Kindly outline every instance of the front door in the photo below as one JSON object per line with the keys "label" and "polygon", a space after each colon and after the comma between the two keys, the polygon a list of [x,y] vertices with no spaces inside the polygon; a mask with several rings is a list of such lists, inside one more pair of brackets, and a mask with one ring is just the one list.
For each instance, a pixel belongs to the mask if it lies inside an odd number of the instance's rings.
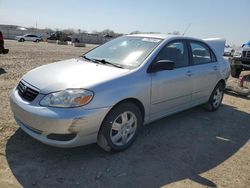
{"label": "front door", "polygon": [[189,62],[188,51],[187,45],[185,41],[175,41],[171,42],[164,47],[157,56],[155,61],[164,60],[170,60],[175,62],[175,68],[172,70],[167,70],[151,73],[152,82],[151,91],[151,112],[150,119],[153,120],[157,119],[178,111],[188,108],[190,104],[191,98],[192,89],[192,85]]}

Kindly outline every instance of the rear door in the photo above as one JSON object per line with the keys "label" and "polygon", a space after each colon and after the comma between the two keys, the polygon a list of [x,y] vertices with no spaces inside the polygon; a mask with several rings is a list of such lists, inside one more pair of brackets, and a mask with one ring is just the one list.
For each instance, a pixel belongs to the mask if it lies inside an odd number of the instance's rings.
{"label": "rear door", "polygon": [[26,35],[25,38],[26,41],[32,41],[32,35]]}
{"label": "rear door", "polygon": [[30,35],[30,41],[35,41],[37,38],[38,37],[34,35]]}
{"label": "rear door", "polygon": [[175,62],[175,68],[172,70],[167,70],[151,73],[152,82],[151,91],[151,120],[154,120],[175,112],[182,110],[189,107],[191,99],[192,87],[192,82],[190,78],[190,71],[188,51],[187,45],[184,40],[177,40],[179,41],[174,41],[167,44],[159,53],[154,61],[165,60],[170,60]]}
{"label": "rear door", "polygon": [[198,41],[191,41],[189,42],[189,46],[191,57],[191,71],[192,75],[191,78],[193,83],[192,100],[192,104],[194,105],[202,103],[207,101],[212,92],[216,85],[219,78],[219,64],[217,61],[216,57],[211,49],[205,43]]}

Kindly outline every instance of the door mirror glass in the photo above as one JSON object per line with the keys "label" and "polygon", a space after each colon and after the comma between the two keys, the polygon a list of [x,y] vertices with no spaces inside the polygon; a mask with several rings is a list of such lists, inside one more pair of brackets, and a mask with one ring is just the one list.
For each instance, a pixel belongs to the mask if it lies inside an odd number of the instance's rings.
{"label": "door mirror glass", "polygon": [[166,70],[173,70],[175,66],[175,65],[174,61],[166,60],[160,60],[155,63],[153,63],[148,71],[149,73],[152,72],[156,72]]}

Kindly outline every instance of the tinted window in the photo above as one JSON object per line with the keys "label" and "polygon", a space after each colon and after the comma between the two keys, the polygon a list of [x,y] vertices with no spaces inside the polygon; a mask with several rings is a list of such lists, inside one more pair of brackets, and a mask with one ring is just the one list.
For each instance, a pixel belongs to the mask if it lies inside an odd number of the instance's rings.
{"label": "tinted window", "polygon": [[176,68],[181,67],[187,66],[189,64],[186,43],[182,42],[172,42],[164,47],[158,55],[157,57],[157,61],[162,60],[168,60],[173,61],[175,62],[175,66]]}
{"label": "tinted window", "polygon": [[190,45],[191,43],[192,56],[193,60],[193,64],[200,64],[209,63],[215,61],[215,57],[211,57],[210,49],[204,44],[196,42],[191,42]]}

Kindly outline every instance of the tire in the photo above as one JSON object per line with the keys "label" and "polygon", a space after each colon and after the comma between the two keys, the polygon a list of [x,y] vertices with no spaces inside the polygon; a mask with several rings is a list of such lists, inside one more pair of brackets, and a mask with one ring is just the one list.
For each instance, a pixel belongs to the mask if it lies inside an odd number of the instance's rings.
{"label": "tire", "polygon": [[235,78],[239,78],[239,76],[241,72],[241,68],[237,68],[233,66],[231,68],[231,76]]}
{"label": "tire", "polygon": [[38,39],[37,38],[34,42],[38,43],[39,42],[41,41]]}
{"label": "tire", "polygon": [[98,138],[98,142],[97,140],[98,145],[106,151],[110,151],[112,150],[117,151],[121,151],[129,147],[135,140],[142,125],[142,117],[140,109],[134,104],[132,103],[121,103],[113,108],[108,114],[105,118],[103,122],[99,131]]}
{"label": "tire", "polygon": [[26,41],[22,38],[18,41],[22,42]]}
{"label": "tire", "polygon": [[213,112],[211,111],[216,111],[220,106],[222,102],[224,94],[225,88],[224,84],[221,83],[223,82],[219,82],[214,89],[211,95],[210,96],[209,100],[206,104],[205,107],[207,110]]}

